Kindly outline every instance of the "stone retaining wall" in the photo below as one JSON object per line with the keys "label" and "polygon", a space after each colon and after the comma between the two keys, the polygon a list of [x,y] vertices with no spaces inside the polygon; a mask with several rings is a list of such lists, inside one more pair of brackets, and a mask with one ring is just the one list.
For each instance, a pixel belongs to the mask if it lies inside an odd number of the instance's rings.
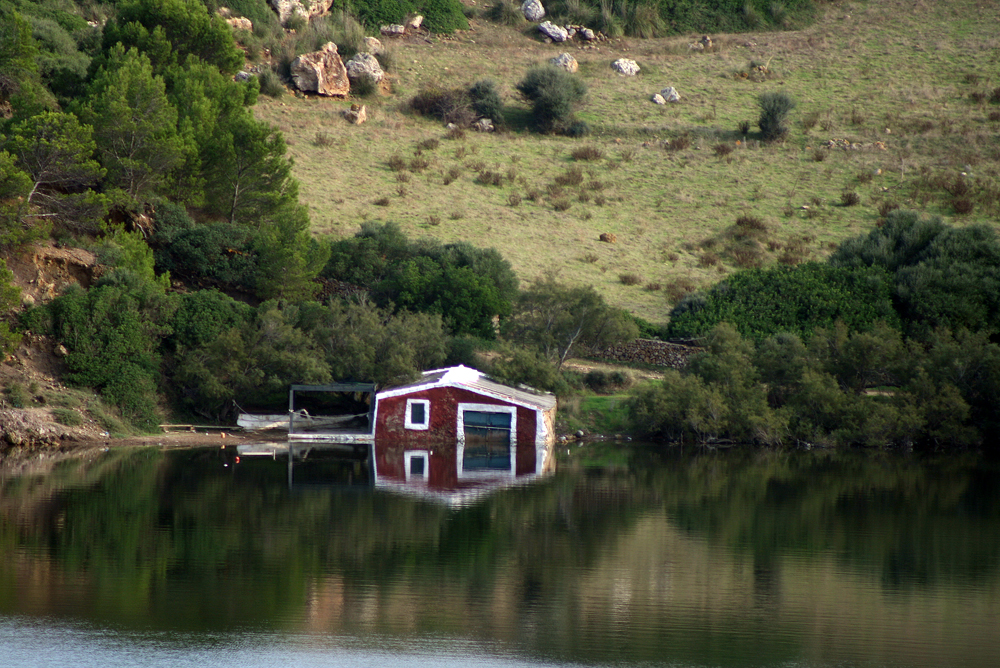
{"label": "stone retaining wall", "polygon": [[591,351],[591,357],[612,361],[635,363],[641,363],[678,369],[685,367],[692,355],[702,351],[702,348],[650,339],[637,339],[632,342],[611,347],[601,351]]}

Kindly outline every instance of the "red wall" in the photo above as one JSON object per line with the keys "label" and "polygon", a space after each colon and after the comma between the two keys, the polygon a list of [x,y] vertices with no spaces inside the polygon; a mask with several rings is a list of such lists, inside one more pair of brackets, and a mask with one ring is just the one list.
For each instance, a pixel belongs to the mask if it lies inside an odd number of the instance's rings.
{"label": "red wall", "polygon": [[[428,478],[428,486],[440,488],[454,488],[458,485],[456,452],[457,444],[457,412],[459,403],[475,403],[508,406],[512,404],[465,389],[446,387],[437,387],[400,396],[379,399],[375,430],[376,464],[378,475],[405,482],[404,450],[430,450]],[[517,406],[517,442],[516,475],[535,473],[535,456],[536,411]],[[425,399],[430,401],[430,413],[429,430],[413,430],[404,428],[407,399]]]}

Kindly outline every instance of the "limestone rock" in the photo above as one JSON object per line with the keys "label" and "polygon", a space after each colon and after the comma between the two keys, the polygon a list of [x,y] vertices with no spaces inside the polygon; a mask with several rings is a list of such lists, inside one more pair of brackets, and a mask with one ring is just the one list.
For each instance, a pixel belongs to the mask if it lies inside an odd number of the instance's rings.
{"label": "limestone rock", "polygon": [[243,71],[239,71],[234,76],[234,81],[242,83],[248,81],[253,78],[254,75],[249,72]]}
{"label": "limestone rock", "polygon": [[253,25],[250,19],[243,17],[232,17],[226,19],[227,23],[235,30],[244,30],[249,32],[253,32]]}
{"label": "limestone rock", "polygon": [[565,69],[571,73],[576,73],[578,70],[578,62],[571,54],[564,52],[549,60],[549,63],[557,67]]}
{"label": "limestone rock", "polygon": [[296,58],[291,65],[291,72],[294,83],[300,91],[313,92],[330,96],[346,96],[350,90],[350,83],[345,65],[337,51],[336,43],[328,42],[320,51],[304,54]]}
{"label": "limestone rock", "polygon": [[666,101],[664,97],[658,93],[654,93],[651,98],[653,102],[659,105],[665,105]]}
{"label": "limestone rock", "polygon": [[674,87],[666,87],[660,91],[660,95],[664,98],[666,102],[678,102],[681,98],[681,97]]}
{"label": "limestone rock", "polygon": [[562,27],[554,24],[549,21],[545,21],[538,25],[540,31],[555,42],[562,42],[568,40],[568,31]]}
{"label": "limestone rock", "polygon": [[384,73],[376,57],[369,53],[357,53],[345,65],[348,78],[353,81],[361,78],[366,75],[370,76],[374,81],[379,82],[384,78]]}
{"label": "limestone rock", "polygon": [[359,125],[363,123],[367,120],[367,114],[366,105],[352,104],[350,109],[343,112],[345,119],[354,124]]}
{"label": "limestone rock", "polygon": [[584,27],[577,31],[581,38],[586,41],[592,41],[597,39],[597,35],[593,30],[589,28]]}
{"label": "limestone rock", "polygon": [[613,244],[617,242],[617,237],[615,233],[602,233],[599,237],[600,241]]}
{"label": "limestone rock", "polygon": [[371,54],[376,54],[382,52],[382,43],[375,37],[366,36],[364,39],[364,51]]}
{"label": "limestone rock", "polygon": [[545,10],[540,0],[524,0],[521,10],[526,20],[533,22],[539,22],[545,15]]}
{"label": "limestone rock", "polygon": [[404,27],[406,30],[415,31],[419,30],[421,28],[424,17],[418,14],[408,16],[404,22]]}
{"label": "limestone rock", "polygon": [[494,126],[492,120],[488,118],[478,118],[472,125],[472,129],[481,132],[491,132],[494,130]]}
{"label": "limestone rock", "polygon": [[328,12],[334,0],[307,0],[304,2],[301,0],[269,0],[271,6],[278,15],[280,21],[283,25],[293,16],[298,15],[308,20],[314,17],[319,16]]}
{"label": "limestone rock", "polygon": [[633,60],[624,58],[620,58],[612,63],[611,67],[618,73],[628,76],[635,76],[640,70],[639,65]]}
{"label": "limestone rock", "polygon": [[391,37],[403,36],[405,34],[406,30],[405,26],[398,24],[382,25],[380,29],[380,34],[384,36]]}

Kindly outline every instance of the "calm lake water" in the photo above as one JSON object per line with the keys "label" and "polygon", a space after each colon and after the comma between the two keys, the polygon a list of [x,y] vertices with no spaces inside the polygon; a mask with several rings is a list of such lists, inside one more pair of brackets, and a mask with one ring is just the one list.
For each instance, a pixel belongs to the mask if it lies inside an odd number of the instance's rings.
{"label": "calm lake water", "polygon": [[[288,488],[284,461],[244,459],[238,466],[218,449],[114,451],[95,461],[66,463],[47,475],[0,479],[0,666],[484,666],[984,666],[1000,666],[1000,465],[974,456],[930,457],[880,453],[666,452],[639,446],[616,450],[610,445],[579,449],[577,461],[550,479],[499,492],[466,508],[370,489],[363,464],[316,461],[296,469],[296,486]],[[581,453],[602,466],[587,466]]]}

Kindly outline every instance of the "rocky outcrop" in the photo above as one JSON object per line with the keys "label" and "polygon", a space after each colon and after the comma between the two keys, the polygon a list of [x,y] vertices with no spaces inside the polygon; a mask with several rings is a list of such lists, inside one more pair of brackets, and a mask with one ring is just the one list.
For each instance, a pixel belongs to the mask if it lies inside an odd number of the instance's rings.
{"label": "rocky outcrop", "polygon": [[545,10],[540,0],[524,0],[521,10],[526,20],[533,22],[538,22],[546,15]]}
{"label": "rocky outcrop", "polygon": [[377,54],[381,52],[383,47],[381,41],[374,37],[366,36],[364,39],[364,52],[372,54]]}
{"label": "rocky outcrop", "polygon": [[249,32],[253,32],[253,25],[250,19],[243,17],[232,17],[226,19],[227,23],[235,30],[244,30]]}
{"label": "rocky outcrop", "polygon": [[660,91],[659,95],[660,94],[666,102],[678,102],[681,98],[677,90],[673,87],[666,87]]}
{"label": "rocky outcrop", "polygon": [[322,15],[328,12],[334,0],[307,0],[304,2],[301,0],[270,0],[269,4],[278,15],[280,21],[283,25],[293,16],[298,15],[308,20],[314,17]]}
{"label": "rocky outcrop", "polygon": [[640,70],[639,66],[634,60],[623,58],[614,61],[611,66],[615,71],[623,75],[630,76],[634,76],[638,74]]}
{"label": "rocky outcrop", "polygon": [[337,50],[336,44],[328,42],[320,51],[304,54],[296,58],[291,65],[291,72],[294,83],[299,90],[306,92],[314,92],[322,95],[333,96],[347,96],[350,90],[350,81],[348,77],[347,70]]}
{"label": "rocky outcrop", "polygon": [[367,121],[367,110],[365,105],[356,104],[352,104],[350,109],[343,112],[345,119],[354,124],[359,125]]}
{"label": "rocky outcrop", "polygon": [[654,103],[660,105],[665,105],[666,101],[664,97],[658,93],[654,93],[651,98]]}
{"label": "rocky outcrop", "polygon": [[380,34],[387,37],[399,37],[405,35],[407,29],[401,24],[382,25],[380,29]]}
{"label": "rocky outcrop", "polygon": [[539,31],[541,32],[554,42],[563,42],[570,38],[568,31],[564,28],[548,21],[543,21],[539,26]]}
{"label": "rocky outcrop", "polygon": [[345,65],[348,78],[352,81],[368,76],[376,82],[380,82],[385,76],[379,62],[375,56],[369,53],[356,53]]}
{"label": "rocky outcrop", "polygon": [[578,62],[571,54],[564,52],[549,60],[549,63],[553,65],[564,69],[571,73],[576,73],[578,70]]}

